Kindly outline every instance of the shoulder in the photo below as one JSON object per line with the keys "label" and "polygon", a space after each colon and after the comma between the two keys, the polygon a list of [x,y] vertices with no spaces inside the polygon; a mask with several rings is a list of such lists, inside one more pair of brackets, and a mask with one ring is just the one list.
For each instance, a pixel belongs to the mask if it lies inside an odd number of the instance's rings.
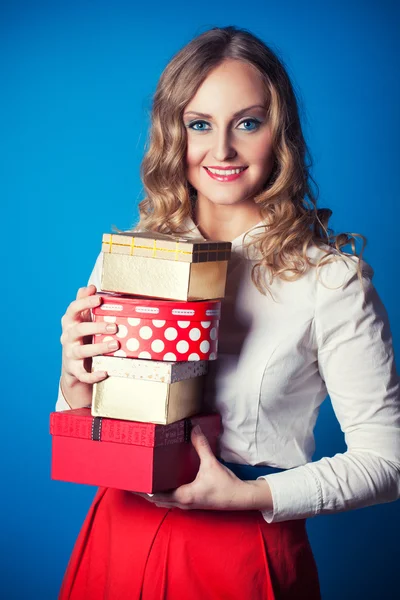
{"label": "shoulder", "polygon": [[324,341],[335,338],[346,330],[348,337],[359,335],[361,331],[368,331],[378,319],[386,320],[386,311],[372,282],[374,272],[372,268],[366,261],[355,255],[335,253],[325,259],[326,253],[319,249],[313,255],[321,260],[321,266],[314,268],[315,273],[314,316],[317,334],[317,338]]}
{"label": "shoulder", "polygon": [[314,266],[309,270],[312,272],[312,279],[318,288],[345,290],[349,286],[358,281],[361,287],[362,282],[372,281],[374,273],[373,269],[366,261],[359,257],[351,254],[343,254],[327,246],[320,247],[312,246],[309,249],[307,254]]}

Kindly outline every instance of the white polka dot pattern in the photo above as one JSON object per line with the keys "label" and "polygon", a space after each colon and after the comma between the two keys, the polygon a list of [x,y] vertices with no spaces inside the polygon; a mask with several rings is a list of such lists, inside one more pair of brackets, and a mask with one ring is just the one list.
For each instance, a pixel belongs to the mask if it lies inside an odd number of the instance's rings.
{"label": "white polka dot pattern", "polygon": [[151,338],[153,334],[151,327],[147,326],[140,327],[139,334],[142,339],[147,340]]}
{"label": "white polka dot pattern", "polygon": [[134,338],[129,338],[126,342],[127,351],[128,350],[132,352],[136,352],[139,349],[140,345],[140,343],[138,339]]}
{"label": "white polka dot pattern", "polygon": [[116,316],[104,316],[104,322],[111,323],[115,323],[116,321]]}
{"label": "white polka dot pattern", "polygon": [[189,336],[192,341],[196,341],[200,339],[201,335],[201,333],[199,329],[197,328],[192,328],[189,333]]}
{"label": "white polka dot pattern", "polygon": [[181,340],[177,343],[176,347],[177,351],[181,354],[186,354],[189,348],[189,344],[188,342],[184,340]]}
{"label": "white polka dot pattern", "polygon": [[168,327],[165,331],[165,333],[164,334],[166,339],[170,341],[174,340],[177,338],[178,334],[177,330],[173,327]]}
{"label": "white polka dot pattern", "polygon": [[125,338],[127,335],[128,334],[128,330],[126,326],[122,324],[119,324],[118,326],[118,330],[116,334],[117,337],[120,338]]}
{"label": "white polka dot pattern", "polygon": [[166,322],[165,320],[158,320],[154,319],[153,321],[152,319],[152,323],[155,327],[160,328],[164,326]]}
{"label": "white polka dot pattern", "polygon": [[129,325],[133,326],[134,327],[139,325],[141,321],[141,319],[140,318],[136,318],[128,317],[127,320]]}
{"label": "white polka dot pattern", "polygon": [[206,353],[209,351],[210,347],[210,342],[207,340],[205,340],[201,342],[200,347],[201,352]]}
{"label": "white polka dot pattern", "polygon": [[151,348],[153,352],[159,353],[163,351],[165,347],[165,345],[163,341],[159,339],[155,339],[151,344]]}
{"label": "white polka dot pattern", "polygon": [[173,320],[151,319],[152,315],[146,315],[139,318],[127,317],[119,314],[113,315],[94,314],[94,321],[101,322],[115,322],[118,329],[117,334],[95,334],[95,343],[109,342],[117,339],[121,347],[113,352],[106,353],[107,356],[115,356],[131,358],[140,358],[159,361],[193,361],[216,360],[218,344],[218,327],[219,323],[217,319],[209,321]]}

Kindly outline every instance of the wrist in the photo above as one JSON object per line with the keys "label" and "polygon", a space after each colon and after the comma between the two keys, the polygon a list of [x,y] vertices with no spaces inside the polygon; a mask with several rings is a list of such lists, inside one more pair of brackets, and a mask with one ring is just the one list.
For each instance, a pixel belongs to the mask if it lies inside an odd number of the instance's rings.
{"label": "wrist", "polygon": [[92,398],[92,385],[80,381],[64,372],[62,372],[59,385],[60,387],[61,393],[65,401],[71,409],[80,408],[90,406]]}
{"label": "wrist", "polygon": [[255,510],[264,511],[273,510],[273,502],[272,495],[270,487],[268,483],[265,479],[259,479],[252,481],[246,481],[250,488],[251,492],[251,509]]}
{"label": "wrist", "polygon": [[77,381],[73,376],[68,374],[66,371],[62,370],[61,373],[60,382],[60,386],[62,390],[67,390],[72,389]]}

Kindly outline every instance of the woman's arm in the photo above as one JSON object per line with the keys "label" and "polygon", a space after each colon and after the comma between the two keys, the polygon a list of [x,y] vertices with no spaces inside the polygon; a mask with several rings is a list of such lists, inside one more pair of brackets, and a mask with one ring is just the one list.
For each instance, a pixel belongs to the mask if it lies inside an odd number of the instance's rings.
{"label": "woman's arm", "polygon": [[[56,404],[56,411],[63,410],[67,410],[70,408],[80,406],[90,406],[92,401],[92,392],[93,384],[80,381],[68,373],[64,358],[62,366],[60,382],[58,390],[58,396]],[[94,285],[98,291],[100,289],[103,254],[100,252],[88,281],[88,286]],[[93,288],[82,288],[78,293],[77,300],[87,299],[90,294],[89,292],[93,293]],[[63,330],[66,330],[64,325]]]}
{"label": "woman's arm", "polygon": [[[276,474],[264,476],[271,489],[273,509],[263,512],[268,522],[308,517],[359,508],[379,503],[394,501],[400,497],[400,404],[399,379],[395,366],[391,335],[387,314],[371,281],[372,271],[363,278],[364,292],[356,275],[354,264],[340,261],[322,267],[321,275],[322,281],[317,284],[315,331],[318,348],[318,363],[348,448],[346,452]],[[340,287],[346,277],[348,283]]]}

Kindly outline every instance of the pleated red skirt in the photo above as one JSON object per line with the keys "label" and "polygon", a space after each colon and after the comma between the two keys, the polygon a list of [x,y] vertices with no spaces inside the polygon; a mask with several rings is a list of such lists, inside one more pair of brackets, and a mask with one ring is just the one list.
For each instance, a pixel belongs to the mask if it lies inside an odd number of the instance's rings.
{"label": "pleated red skirt", "polygon": [[320,594],[317,570],[308,539],[304,520],[267,524],[259,511],[213,511],[168,509],[160,508],[133,493],[101,487],[97,493],[78,538],[67,569],[58,600],[301,600],[320,600]]}

